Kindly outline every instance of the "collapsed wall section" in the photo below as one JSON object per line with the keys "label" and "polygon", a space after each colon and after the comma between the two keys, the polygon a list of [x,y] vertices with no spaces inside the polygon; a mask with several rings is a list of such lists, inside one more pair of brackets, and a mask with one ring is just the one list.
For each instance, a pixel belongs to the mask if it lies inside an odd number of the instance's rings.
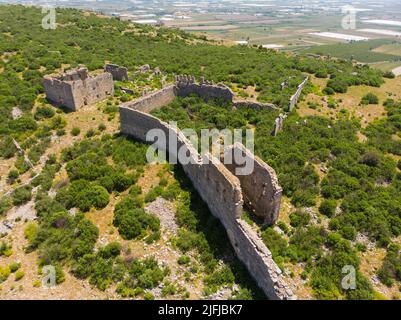
{"label": "collapsed wall section", "polygon": [[[243,193],[240,180],[234,175],[219,161],[208,154],[201,157],[181,131],[154,117],[141,111],[132,109],[133,104],[130,103],[120,107],[121,132],[147,143],[146,134],[153,129],[158,129],[165,133],[167,139],[177,139],[177,149],[164,145],[164,149],[173,157],[177,158],[177,150],[182,152],[187,155],[189,161],[181,164],[184,170],[201,197],[208,206],[212,214],[221,221],[227,232],[230,241],[238,257],[246,266],[252,276],[265,293],[269,299],[291,299],[295,298],[292,292],[286,285],[279,269],[273,260],[270,252],[258,236],[241,218],[243,210]],[[157,146],[162,148],[162,144]]]}
{"label": "collapsed wall section", "polygon": [[[269,166],[263,161],[252,153],[241,144],[237,143],[226,148],[224,155],[224,159],[230,159],[230,161],[225,161],[225,165],[229,171],[237,177],[240,181],[244,199],[246,203],[252,210],[255,215],[263,218],[265,223],[271,225],[275,223],[279,216],[282,192],[282,189],[278,182],[278,179],[275,170]],[[246,163],[253,163],[253,169],[251,174],[243,174],[243,169]],[[239,164],[238,159],[244,160],[245,163]]]}

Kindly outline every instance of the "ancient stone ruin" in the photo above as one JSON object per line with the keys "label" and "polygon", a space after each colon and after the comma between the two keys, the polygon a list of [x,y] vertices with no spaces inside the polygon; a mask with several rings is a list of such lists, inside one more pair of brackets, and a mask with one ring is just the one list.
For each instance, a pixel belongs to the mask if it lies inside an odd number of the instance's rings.
{"label": "ancient stone ruin", "polygon": [[286,117],[287,116],[280,113],[278,117],[275,119],[274,126],[272,133],[273,136],[277,136],[278,132],[282,130],[283,129],[284,121],[284,120]]}
{"label": "ancient stone ruin", "polygon": [[[210,154],[200,155],[180,130],[147,113],[173,101],[178,92],[188,94],[200,92],[203,97],[216,97],[216,92],[221,92],[221,97],[232,98],[226,88],[215,86],[210,92],[200,88],[204,85],[208,88],[214,85],[202,83],[195,86],[194,79],[190,78],[183,81],[177,81],[177,85],[171,85],[156,92],[131,102],[127,103],[120,107],[121,132],[145,142],[148,131],[152,129],[159,129],[163,131],[167,138],[177,142],[177,149],[187,155],[190,159],[189,163],[182,163],[183,169],[204,201],[208,206],[212,214],[220,220],[226,229],[230,241],[238,257],[245,265],[258,284],[263,290],[269,299],[292,299],[296,298],[290,288],[285,282],[281,271],[273,260],[272,255],[257,233],[242,217],[245,205],[268,224],[272,224],[276,222],[279,213],[282,190],[279,184],[275,171],[260,159],[256,157],[241,144],[236,144],[225,149],[225,154],[239,152],[254,164],[254,170],[247,176],[236,175],[236,169],[241,169],[241,165],[235,162],[230,165],[225,165]],[[177,151],[168,149],[169,156],[177,159]]]}
{"label": "ancient stone ruin", "polygon": [[119,67],[118,65],[114,64],[106,64],[104,68],[104,71],[112,74],[113,78],[113,80],[120,81],[128,81],[128,71],[126,67]]}
{"label": "ancient stone ruin", "polygon": [[[249,151],[241,144],[237,143],[225,149],[224,158],[233,160],[231,164],[225,164],[226,168],[240,180],[244,201],[248,208],[257,216],[263,219],[265,224],[270,225],[274,224],[278,220],[280,208],[282,192],[282,188],[279,184],[275,171],[262,160]],[[253,170],[252,174],[237,174],[235,173],[245,165],[237,162],[238,157],[234,157],[235,152],[239,152],[241,155],[240,159],[247,159],[246,164],[250,159],[253,163]]]}
{"label": "ancient stone ruin", "polygon": [[96,76],[90,76],[86,67],[80,67],[58,76],[55,77],[46,75],[43,79],[43,84],[45,89],[46,97],[48,100],[58,106],[63,106],[73,111],[80,109],[83,106],[92,104],[102,100],[108,96],[114,94],[114,85],[112,75],[109,73],[102,73]]}
{"label": "ancient stone ruin", "polygon": [[290,99],[288,107],[288,111],[291,112],[298,102],[298,100],[301,94],[303,89],[307,83],[309,79],[309,77],[307,76],[302,83],[298,86],[297,90],[293,96]]}
{"label": "ancient stone ruin", "polygon": [[140,67],[139,68],[134,74],[134,76],[138,76],[139,74],[147,72],[151,70],[151,68],[149,64],[144,64],[146,65],[143,65]]}
{"label": "ancient stone ruin", "polygon": [[226,101],[232,102],[234,95],[230,88],[223,84],[214,85],[212,82],[206,81],[202,78],[199,84],[195,82],[195,77],[189,76],[183,75],[185,76],[176,76],[176,95],[178,96],[185,97],[190,95],[195,94],[199,96],[205,100],[216,99],[220,99]]}
{"label": "ancient stone ruin", "polygon": [[211,81],[205,80],[203,76],[198,84],[197,84],[194,76],[180,75],[176,77],[175,90],[175,94],[178,96],[184,97],[195,94],[207,101],[211,99],[219,99],[226,102],[230,102],[234,108],[246,108],[244,107],[252,108],[257,110],[266,109],[276,109],[276,106],[272,104],[245,100],[237,100],[233,91],[229,87],[224,84],[215,84]]}

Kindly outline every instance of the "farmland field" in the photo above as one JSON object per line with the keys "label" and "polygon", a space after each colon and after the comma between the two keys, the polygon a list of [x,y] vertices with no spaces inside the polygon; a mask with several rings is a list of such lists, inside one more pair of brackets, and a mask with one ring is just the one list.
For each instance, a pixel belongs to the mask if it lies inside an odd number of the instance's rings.
{"label": "farmland field", "polygon": [[[308,49],[305,52],[323,55],[331,55],[331,56],[343,59],[352,59],[366,63],[370,63],[388,61],[397,61],[401,60],[401,53],[393,49],[396,48],[401,48],[401,44],[397,43],[397,47],[394,47],[393,40],[383,39],[378,40],[364,41],[360,42],[343,44],[338,44],[319,46]],[[384,49],[378,49],[384,51],[375,51],[379,48],[386,48]],[[387,49],[389,45],[392,50]]]}

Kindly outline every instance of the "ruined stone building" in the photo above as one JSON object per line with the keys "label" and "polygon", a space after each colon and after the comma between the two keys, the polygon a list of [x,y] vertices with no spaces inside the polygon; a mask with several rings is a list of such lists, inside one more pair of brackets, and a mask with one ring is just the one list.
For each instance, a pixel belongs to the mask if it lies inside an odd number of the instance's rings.
{"label": "ruined stone building", "polygon": [[278,266],[274,261],[270,251],[258,234],[242,217],[245,205],[252,210],[254,214],[262,218],[266,224],[274,224],[277,220],[279,215],[282,192],[277,176],[273,168],[254,155],[241,144],[237,143],[224,149],[224,156],[240,152],[242,156],[253,163],[253,171],[247,175],[238,174],[237,170],[242,170],[243,164],[237,163],[234,156],[231,164],[224,163],[209,154],[201,155],[179,129],[168,124],[149,114],[153,110],[173,101],[181,88],[181,94],[200,93],[204,98],[217,96],[228,99],[232,98],[226,88],[208,83],[194,84],[194,78],[177,79],[176,85],[171,85],[151,94],[125,104],[120,107],[120,116],[121,132],[147,143],[153,143],[145,138],[150,129],[158,129],[164,132],[168,141],[172,139],[177,142],[177,150],[170,150],[168,145],[164,147],[171,157],[179,160],[176,151],[180,150],[190,158],[189,163],[182,163],[183,169],[191,181],[194,187],[210,209],[211,213],[219,219],[224,226],[231,244],[238,257],[245,265],[253,278],[269,299],[292,299],[296,298]]}
{"label": "ruined stone building", "polygon": [[114,94],[114,87],[113,78],[110,73],[102,73],[96,76],[90,76],[86,67],[80,67],[58,76],[45,76],[43,79],[43,83],[45,90],[46,98],[51,102],[58,106],[64,106],[70,110],[75,111],[86,105],[92,104],[102,100],[109,96]]}
{"label": "ruined stone building", "polygon": [[121,67],[115,64],[106,64],[104,68],[104,71],[112,74],[113,78],[113,80],[120,81],[128,81],[128,71],[126,67]]}

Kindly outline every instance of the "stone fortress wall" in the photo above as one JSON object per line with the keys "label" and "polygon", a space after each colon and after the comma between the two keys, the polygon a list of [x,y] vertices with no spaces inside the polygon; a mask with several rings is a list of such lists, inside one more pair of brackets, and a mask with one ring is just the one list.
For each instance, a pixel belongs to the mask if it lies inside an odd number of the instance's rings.
{"label": "stone fortress wall", "polygon": [[88,74],[88,70],[84,67],[80,67],[57,77],[47,76],[43,77],[43,83],[47,99],[58,106],[63,106],[73,111],[77,110],[83,106],[95,103],[104,99],[108,96],[114,94],[114,85],[112,75],[109,73],[102,73],[93,77]]}
{"label": "stone fortress wall", "polygon": [[[265,224],[270,225],[274,224],[278,219],[280,208],[282,192],[282,188],[279,184],[276,172],[262,160],[247,149],[241,144],[236,143],[226,149],[223,158],[227,158],[228,154],[230,159],[232,159],[232,164],[225,164],[226,168],[239,179],[241,186],[245,202],[248,208],[250,208],[256,216],[263,218]],[[252,174],[240,174],[244,165],[238,163],[236,159],[246,159],[245,163],[253,162],[253,170]],[[235,153],[241,154],[241,157],[234,157]]]}
{"label": "stone fortress wall", "polygon": [[[288,108],[288,113],[292,111],[298,102],[298,101],[303,89],[307,83],[309,79],[308,75],[301,83],[298,87],[295,93],[291,97],[289,101]],[[278,117],[275,120],[275,121],[272,133],[273,136],[277,136],[278,133],[282,130],[284,125],[284,121],[287,116],[287,114],[282,114],[280,113]],[[288,85],[288,81],[286,81],[281,84],[282,89],[286,87]]]}
{"label": "stone fortress wall", "polygon": [[169,104],[174,100],[176,96],[175,85],[170,85],[162,89],[142,97],[136,100],[131,101],[126,103],[125,106],[130,106],[130,108],[144,112],[149,113],[153,110]]}
{"label": "stone fortress wall", "polygon": [[304,80],[298,87],[296,92],[295,93],[290,99],[288,107],[288,111],[291,112],[296,105],[301,94],[303,89],[307,83],[309,79],[308,75]]}
{"label": "stone fortress wall", "polygon": [[284,124],[284,120],[287,116],[288,115],[283,115],[281,112],[278,117],[275,119],[274,126],[272,133],[273,136],[277,136],[277,135],[283,128]]}
{"label": "stone fortress wall", "polygon": [[197,82],[196,84],[195,77],[191,76],[181,75],[180,76],[176,76],[175,93],[178,96],[185,97],[194,94],[199,96],[205,100],[216,99],[232,103],[233,108],[240,108],[247,107],[252,108],[257,110],[266,109],[278,109],[274,104],[257,102],[256,101],[238,100],[236,99],[235,94],[229,87],[223,84],[214,84],[213,82],[205,80],[203,76],[198,84]]}
{"label": "stone fortress wall", "polygon": [[[236,163],[231,166],[225,166],[217,159],[208,154],[201,156],[180,130],[147,113],[173,100],[177,92],[177,87],[173,85],[135,101],[129,102],[120,107],[121,132],[145,142],[147,132],[152,129],[161,129],[167,137],[177,141],[177,149],[189,155],[190,160],[188,164],[183,164],[183,169],[204,201],[205,201],[213,215],[217,217],[225,227],[230,241],[238,257],[246,266],[253,277],[269,299],[292,299],[297,298],[285,282],[281,271],[273,260],[271,253],[255,231],[241,217],[245,203],[252,208],[256,214],[263,217],[267,223],[273,223],[277,220],[280,206],[281,190],[274,170],[239,144],[225,150],[230,153],[239,150],[254,160],[254,172],[247,177],[234,175],[235,169],[241,167]],[[200,91],[207,96],[216,98],[216,92],[222,92],[222,98],[230,99],[230,93],[223,87],[209,91],[212,93],[205,93],[204,88]],[[170,157],[177,158],[177,151],[169,149]],[[194,93],[192,89],[185,88],[181,93],[185,92],[189,94]],[[191,85],[190,88],[198,89],[200,87]],[[159,148],[165,148],[161,144]],[[202,84],[208,86],[212,84]]]}
{"label": "stone fortress wall", "polygon": [[176,76],[176,95],[182,97],[186,97],[190,95],[195,94],[199,96],[205,100],[216,99],[220,99],[224,101],[232,102],[234,95],[230,88],[222,84],[215,85],[211,82],[205,81],[203,77],[200,82],[196,84],[194,76]]}

